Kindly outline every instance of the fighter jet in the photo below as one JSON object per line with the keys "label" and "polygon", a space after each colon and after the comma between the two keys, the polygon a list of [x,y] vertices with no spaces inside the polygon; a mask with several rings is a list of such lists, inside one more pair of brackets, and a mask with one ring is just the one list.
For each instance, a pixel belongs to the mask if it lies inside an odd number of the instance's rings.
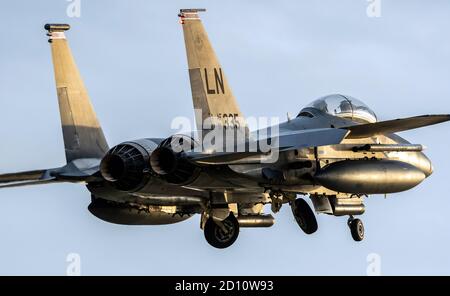
{"label": "fighter jet", "polygon": [[[147,138],[123,142],[112,147],[108,145],[74,60],[65,35],[71,26],[64,24],[45,24],[51,49],[67,164],[60,167],[0,175],[0,188],[67,182],[85,185],[92,195],[88,210],[98,218],[108,222],[125,225],[159,225],[180,222],[200,214],[200,226],[208,243],[215,248],[227,248],[235,242],[242,227],[271,227],[274,223],[274,216],[263,211],[278,212],[283,205],[289,205],[300,228],[305,234],[313,234],[318,228],[315,213],[347,217],[351,235],[356,242],[364,239],[364,227],[362,221],[354,216],[362,215],[365,210],[364,199],[370,195],[382,195],[410,190],[433,173],[432,164],[422,151],[423,145],[411,144],[396,133],[450,120],[450,115],[428,115],[384,121],[379,121],[373,111],[361,101],[347,95],[333,94],[317,99],[302,109],[294,119],[250,132],[248,122],[240,110],[199,16],[204,9],[180,9],[179,17],[184,36],[195,117],[196,128],[192,133],[171,135],[166,138]],[[313,207],[303,197],[310,198]]]}

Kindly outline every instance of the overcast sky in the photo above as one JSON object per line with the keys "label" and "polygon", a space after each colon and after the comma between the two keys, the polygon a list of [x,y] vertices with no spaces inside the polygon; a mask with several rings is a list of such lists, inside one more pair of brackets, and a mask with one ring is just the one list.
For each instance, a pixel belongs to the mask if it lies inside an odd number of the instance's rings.
{"label": "overcast sky", "polygon": [[[67,0],[31,1],[0,1],[0,173],[61,166],[65,161],[50,51],[43,25],[47,22],[68,22],[73,26],[67,36],[110,146],[128,140],[144,137],[164,137],[170,135],[170,122],[176,116],[193,116],[191,97],[183,38],[177,15],[179,8],[204,7],[208,9],[202,18],[243,113],[248,116],[286,116],[286,111],[294,115],[305,105],[316,98],[331,93],[343,93],[359,98],[372,107],[381,120],[424,114],[450,113],[450,1],[403,1],[381,0],[381,18],[369,18],[366,13],[368,2],[364,0],[317,1],[157,1],[81,0],[81,18],[69,18],[66,14]],[[381,274],[450,274],[450,216],[450,197],[448,193],[450,124],[443,124],[401,134],[412,142],[427,145],[426,153],[434,163],[435,173],[412,191],[387,196],[372,196],[366,203],[367,209],[364,215],[366,238],[362,243],[353,242],[346,224],[346,217],[318,216],[319,231],[310,237],[303,234],[295,222],[289,207],[285,207],[276,216],[277,222],[271,229],[243,229],[237,242],[226,250],[217,250],[207,244],[199,227],[199,216],[175,225],[133,227],[110,224],[97,219],[86,210],[91,196],[82,185],[64,184],[0,190],[0,275],[66,274],[68,253],[78,253],[81,259],[81,273],[85,275],[181,275],[185,274],[228,275],[264,274],[291,275],[366,274],[368,254],[376,253],[381,257]]]}

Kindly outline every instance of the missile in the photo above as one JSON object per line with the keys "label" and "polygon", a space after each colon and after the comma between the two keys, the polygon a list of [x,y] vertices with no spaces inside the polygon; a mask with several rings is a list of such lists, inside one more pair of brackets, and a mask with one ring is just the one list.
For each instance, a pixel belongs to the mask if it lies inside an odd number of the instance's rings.
{"label": "missile", "polygon": [[352,151],[356,152],[360,151],[375,152],[420,152],[424,150],[424,146],[420,144],[365,144],[367,145],[360,146],[356,146],[352,148]]}
{"label": "missile", "polygon": [[414,166],[404,162],[392,160],[346,160],[332,163],[326,166],[316,173],[314,179],[321,185],[328,189],[342,193],[365,194],[380,194],[400,192],[413,188],[424,180],[426,176],[421,170]]}

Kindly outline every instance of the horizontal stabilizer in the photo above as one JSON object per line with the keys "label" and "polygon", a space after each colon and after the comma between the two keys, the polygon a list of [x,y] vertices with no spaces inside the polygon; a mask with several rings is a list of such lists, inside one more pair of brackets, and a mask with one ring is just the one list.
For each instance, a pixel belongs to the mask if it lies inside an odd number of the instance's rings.
{"label": "horizontal stabilizer", "polygon": [[2,175],[0,175],[0,184],[4,183],[17,182],[22,181],[37,180],[41,179],[46,171],[47,170],[36,170],[32,171],[28,171],[15,173],[11,173]]}
{"label": "horizontal stabilizer", "polygon": [[32,171],[27,171],[15,173],[12,173],[0,175],[0,188],[13,187],[24,186],[28,185],[41,184],[55,181],[53,180],[56,178],[51,176],[47,173],[49,170],[36,170]]}
{"label": "horizontal stabilizer", "polygon": [[32,185],[38,185],[61,182],[85,182],[95,180],[97,179],[96,174],[99,170],[99,159],[78,159],[68,163],[68,164],[62,167],[43,170],[39,170],[27,171],[15,173],[11,173],[0,175],[0,188],[16,187]]}
{"label": "horizontal stabilizer", "polygon": [[373,136],[381,134],[387,134],[399,132],[413,129],[431,125],[441,123],[450,120],[450,114],[444,114],[442,115],[425,115],[407,118],[384,121],[373,123],[364,124],[345,127],[342,127],[342,129],[349,130],[350,134],[346,138],[354,139],[359,138],[364,138]]}
{"label": "horizontal stabilizer", "polygon": [[5,188],[20,187],[34,185],[41,185],[51,183],[61,182],[62,181],[57,181],[53,176],[52,178],[39,180],[31,181],[13,182],[5,184],[4,185],[0,183],[0,188]]}

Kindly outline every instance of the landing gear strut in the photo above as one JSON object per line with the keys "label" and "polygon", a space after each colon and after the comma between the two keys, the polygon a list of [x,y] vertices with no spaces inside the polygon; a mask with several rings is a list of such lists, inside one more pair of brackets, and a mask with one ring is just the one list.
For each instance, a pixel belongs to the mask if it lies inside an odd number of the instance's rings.
{"label": "landing gear strut", "polygon": [[318,227],[317,221],[313,211],[305,200],[301,198],[299,198],[292,202],[291,207],[294,216],[300,228],[307,234],[311,234],[317,231]]}
{"label": "landing gear strut", "polygon": [[232,213],[224,220],[219,222],[215,222],[211,217],[206,221],[204,229],[204,234],[207,241],[213,247],[221,249],[226,248],[232,245],[236,240],[238,236],[239,232],[239,223],[236,217]]}
{"label": "landing gear strut", "polygon": [[362,241],[364,238],[364,226],[362,220],[356,218],[356,219],[352,216],[350,216],[347,222],[351,232],[352,238],[356,241]]}

